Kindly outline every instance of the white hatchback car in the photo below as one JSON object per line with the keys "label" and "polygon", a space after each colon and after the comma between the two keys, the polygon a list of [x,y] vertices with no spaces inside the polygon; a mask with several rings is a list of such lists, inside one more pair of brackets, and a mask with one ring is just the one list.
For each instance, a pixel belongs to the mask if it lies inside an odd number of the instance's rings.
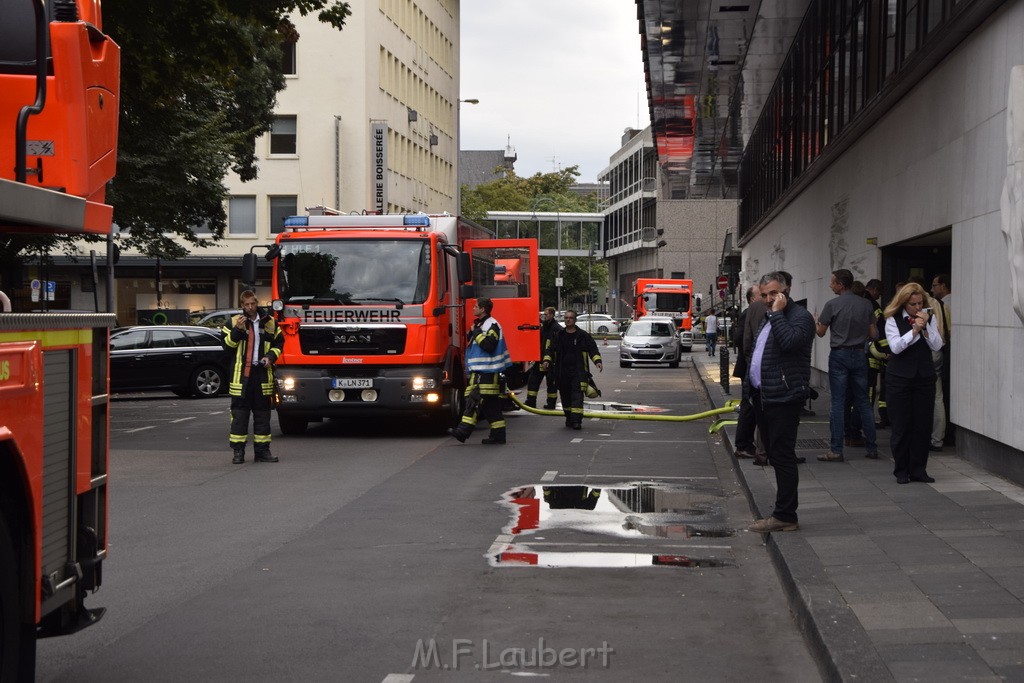
{"label": "white hatchback car", "polygon": [[591,334],[597,333],[601,334],[618,333],[618,323],[612,316],[604,314],[578,314],[576,326]]}
{"label": "white hatchback car", "polygon": [[672,368],[679,367],[682,354],[681,340],[672,318],[664,317],[645,316],[631,323],[623,335],[620,347],[620,367],[627,368],[635,364],[655,364],[666,363]]}

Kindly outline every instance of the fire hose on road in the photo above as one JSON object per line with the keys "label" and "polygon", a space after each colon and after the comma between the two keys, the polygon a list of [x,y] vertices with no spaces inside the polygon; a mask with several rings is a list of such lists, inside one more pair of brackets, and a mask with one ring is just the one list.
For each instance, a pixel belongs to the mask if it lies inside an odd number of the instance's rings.
{"label": "fire hose on road", "polygon": [[[582,412],[584,417],[600,419],[651,421],[670,422],[690,422],[727,414],[734,414],[739,411],[740,399],[729,399],[723,407],[689,415],[658,415],[646,413],[618,413],[586,411]],[[548,410],[527,406],[512,392],[507,392],[508,398],[520,408],[536,415],[564,417],[563,411]],[[709,433],[715,433],[728,424],[735,424],[737,419],[716,418],[709,428]]]}

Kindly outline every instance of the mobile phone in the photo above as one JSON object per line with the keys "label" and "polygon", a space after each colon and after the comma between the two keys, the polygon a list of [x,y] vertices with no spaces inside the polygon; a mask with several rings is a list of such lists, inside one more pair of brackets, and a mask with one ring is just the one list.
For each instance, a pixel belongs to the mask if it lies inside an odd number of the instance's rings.
{"label": "mobile phone", "polygon": [[922,311],[928,312],[930,313],[932,312],[932,308],[923,308]]}

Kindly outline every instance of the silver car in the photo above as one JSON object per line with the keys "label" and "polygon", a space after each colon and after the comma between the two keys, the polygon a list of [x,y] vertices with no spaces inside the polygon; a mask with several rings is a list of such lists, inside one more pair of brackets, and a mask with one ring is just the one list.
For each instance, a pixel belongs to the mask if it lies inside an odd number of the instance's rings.
{"label": "silver car", "polygon": [[630,323],[622,337],[620,348],[620,367],[628,368],[635,364],[654,364],[667,363],[672,368],[678,368],[682,353],[680,338],[672,319],[668,317],[644,317]]}

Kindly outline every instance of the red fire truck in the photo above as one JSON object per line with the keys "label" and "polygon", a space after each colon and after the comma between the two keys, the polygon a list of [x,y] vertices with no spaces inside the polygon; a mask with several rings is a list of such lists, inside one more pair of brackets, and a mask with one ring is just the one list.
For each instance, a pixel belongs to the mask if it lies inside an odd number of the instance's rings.
{"label": "red fire truck", "polygon": [[693,325],[692,312],[693,303],[692,299],[693,285],[691,280],[683,279],[668,279],[640,278],[634,282],[634,320],[647,315],[657,315],[671,317],[675,320],[678,328],[684,331],[690,331]]}
{"label": "red fire truck", "polygon": [[[502,326],[513,361],[521,366],[535,357],[539,342],[537,315],[539,302],[537,241],[529,239],[496,239],[479,225],[448,215],[334,215],[328,210],[290,218],[266,256],[273,261],[272,306],[284,336],[284,349],[276,367],[279,425],[285,434],[303,433],[310,422],[332,417],[404,414],[431,418],[443,426],[453,423],[459,415],[464,385],[463,356],[475,298],[488,297],[494,301],[493,315]],[[243,280],[256,281],[256,255],[246,255]],[[517,263],[515,281],[509,279],[509,263]]]}
{"label": "red fire truck", "polygon": [[[108,340],[113,314],[45,314],[12,312],[8,296],[0,295],[0,502],[0,682],[33,679],[36,637],[73,633],[98,621],[104,610],[85,607],[86,595],[100,586],[107,547],[108,387]],[[110,234],[112,208],[104,203],[104,190],[115,168],[119,87],[119,47],[103,34],[98,0],[58,3],[4,2],[0,24],[0,233],[67,234]]]}

